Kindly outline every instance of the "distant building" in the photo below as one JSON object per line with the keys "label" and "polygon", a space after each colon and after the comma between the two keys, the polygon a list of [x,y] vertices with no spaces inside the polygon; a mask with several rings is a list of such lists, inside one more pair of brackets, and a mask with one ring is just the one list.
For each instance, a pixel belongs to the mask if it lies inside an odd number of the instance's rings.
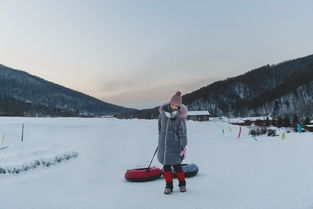
{"label": "distant building", "polygon": [[113,115],[105,115],[101,116],[101,118],[113,118],[115,116]]}
{"label": "distant building", "polygon": [[210,114],[209,111],[188,111],[188,113],[187,120],[200,121],[208,121],[209,119]]}

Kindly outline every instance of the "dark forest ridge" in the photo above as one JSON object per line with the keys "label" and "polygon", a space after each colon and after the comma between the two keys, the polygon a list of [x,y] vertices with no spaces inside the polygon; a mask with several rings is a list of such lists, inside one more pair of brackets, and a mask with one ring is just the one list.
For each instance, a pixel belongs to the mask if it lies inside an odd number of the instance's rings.
{"label": "dark forest ridge", "polygon": [[36,76],[31,75],[23,71],[17,70],[1,65],[0,66],[0,115],[13,116],[52,116],[97,117],[108,115],[112,115],[124,111],[131,111],[132,109],[104,102],[100,100],[87,95],[62,86],[45,80]]}
{"label": "dark forest ridge", "polygon": [[[293,117],[296,115],[302,118],[308,117],[312,118],[313,114],[313,55],[287,61],[273,65],[267,65],[250,71],[242,75],[213,83],[183,96],[183,103],[187,105],[190,110],[208,110],[212,115],[221,116],[241,116],[245,117],[252,116],[264,116],[269,115],[282,117],[286,115]],[[154,108],[133,112],[133,117],[146,118],[155,118],[158,114],[158,107]]]}

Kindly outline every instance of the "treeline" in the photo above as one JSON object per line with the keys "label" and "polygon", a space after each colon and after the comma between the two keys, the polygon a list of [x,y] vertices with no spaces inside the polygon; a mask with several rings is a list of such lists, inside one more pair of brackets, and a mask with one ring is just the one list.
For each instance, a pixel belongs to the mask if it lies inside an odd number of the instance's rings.
{"label": "treeline", "polygon": [[0,94],[0,116],[41,116],[62,117],[75,117],[79,116],[79,113],[74,111],[71,112],[55,108],[51,108],[43,105],[34,105],[21,100],[11,98]]}
{"label": "treeline", "polygon": [[267,116],[266,120],[262,120],[250,121],[248,120],[243,124],[240,125],[250,125],[254,124],[257,126],[265,127],[274,126],[280,128],[284,127],[286,128],[291,127],[295,129],[296,131],[297,125],[298,124],[300,124],[304,126],[307,125],[309,125],[311,120],[310,117],[306,117],[304,120],[298,119],[300,118],[296,115],[291,116],[293,117],[288,117],[288,115],[283,116],[285,117],[279,117],[271,119],[271,121]]}
{"label": "treeline", "polygon": [[19,101],[15,99],[4,96],[0,94],[0,115],[3,116],[24,116],[25,112],[29,109],[29,105],[21,101]]}
{"label": "treeline", "polygon": [[121,119],[131,119],[135,118],[140,119],[157,119],[159,115],[159,107],[156,107],[152,109],[137,110],[125,112],[117,114],[114,115],[114,117]]}

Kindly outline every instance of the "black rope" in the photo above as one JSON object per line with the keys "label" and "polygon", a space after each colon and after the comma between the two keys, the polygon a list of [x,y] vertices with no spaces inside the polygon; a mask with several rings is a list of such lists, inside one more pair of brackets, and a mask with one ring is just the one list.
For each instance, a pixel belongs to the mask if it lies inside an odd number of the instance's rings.
{"label": "black rope", "polygon": [[147,172],[149,170],[152,162],[158,150],[158,147],[157,147],[152,158],[150,163],[147,169]]}

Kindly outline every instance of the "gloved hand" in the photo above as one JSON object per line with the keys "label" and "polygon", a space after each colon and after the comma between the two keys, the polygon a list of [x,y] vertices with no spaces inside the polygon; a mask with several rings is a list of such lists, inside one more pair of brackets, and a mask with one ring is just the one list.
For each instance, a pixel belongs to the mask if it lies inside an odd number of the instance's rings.
{"label": "gloved hand", "polygon": [[186,147],[182,147],[184,148],[181,148],[180,157],[181,161],[185,159],[186,157]]}

